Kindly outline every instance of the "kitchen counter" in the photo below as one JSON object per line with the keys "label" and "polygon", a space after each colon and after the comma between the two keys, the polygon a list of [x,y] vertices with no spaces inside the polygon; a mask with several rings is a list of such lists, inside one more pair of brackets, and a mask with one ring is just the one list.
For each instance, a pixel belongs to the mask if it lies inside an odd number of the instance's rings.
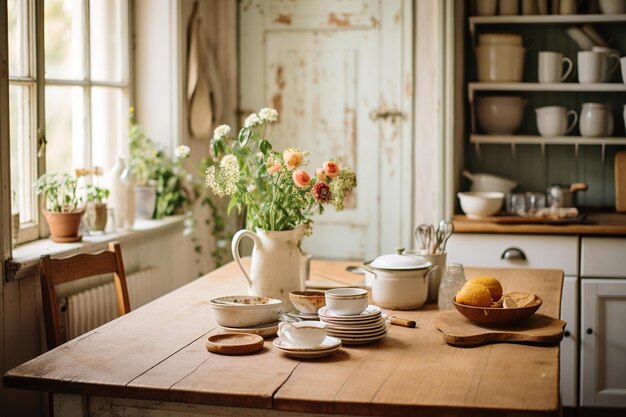
{"label": "kitchen counter", "polygon": [[[293,417],[308,413],[313,417],[330,414],[353,415],[402,416],[423,414],[453,416],[484,415],[559,415],[559,347],[500,343],[471,348],[458,348],[447,345],[434,323],[439,313],[435,305],[427,305],[415,311],[389,312],[417,321],[417,329],[391,326],[385,340],[374,344],[342,347],[338,352],[324,358],[304,360],[290,358],[276,350],[270,340],[266,340],[264,349],[255,355],[225,356],[207,352],[205,342],[208,335],[221,332],[213,318],[208,300],[217,296],[246,292],[245,281],[237,265],[230,263],[150,303],[11,370],[4,375],[5,387],[53,392],[56,415],[80,416],[181,414],[190,415],[253,415]],[[559,317],[563,274],[556,270],[466,268],[467,278],[488,274],[499,278],[505,290],[523,289],[540,294],[544,302],[538,312],[555,317]],[[311,266],[311,280],[330,279],[350,284],[363,278],[345,271],[350,262],[313,260]]]}
{"label": "kitchen counter", "polygon": [[547,234],[570,235],[603,235],[626,236],[626,213],[592,213],[588,214],[581,224],[540,224],[536,223],[530,224],[510,224],[472,220],[468,219],[465,215],[453,215],[453,221],[456,233],[495,233],[518,234]]}

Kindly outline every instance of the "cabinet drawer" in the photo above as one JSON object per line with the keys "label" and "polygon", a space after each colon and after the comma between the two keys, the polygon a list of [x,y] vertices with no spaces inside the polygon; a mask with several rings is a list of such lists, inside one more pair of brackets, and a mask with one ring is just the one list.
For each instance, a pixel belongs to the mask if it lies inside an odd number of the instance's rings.
{"label": "cabinet drawer", "polygon": [[[448,258],[448,263],[461,263],[466,266],[485,267],[519,268],[558,269],[563,270],[565,275],[578,275],[578,236],[517,235],[497,234],[454,234],[450,239],[447,246]],[[506,251],[513,248],[519,249],[526,259],[503,258]],[[514,251],[508,253],[513,255]]]}
{"label": "cabinet drawer", "polygon": [[583,237],[581,247],[581,276],[590,277],[626,277],[626,238]]}

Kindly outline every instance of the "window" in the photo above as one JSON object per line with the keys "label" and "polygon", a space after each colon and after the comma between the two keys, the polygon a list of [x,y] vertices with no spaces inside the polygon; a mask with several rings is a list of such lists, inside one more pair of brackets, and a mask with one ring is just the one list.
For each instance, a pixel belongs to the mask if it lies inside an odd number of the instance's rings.
{"label": "window", "polygon": [[[125,153],[127,120],[129,101],[129,55],[128,0],[8,0],[8,5],[11,161],[11,184],[21,222],[20,241],[30,240],[39,237],[37,200],[32,185],[36,178],[44,172],[71,172],[76,168],[102,167],[105,171],[113,165],[117,155]],[[45,137],[45,146],[38,146],[38,136]],[[37,57],[43,57],[43,63],[37,61]]]}

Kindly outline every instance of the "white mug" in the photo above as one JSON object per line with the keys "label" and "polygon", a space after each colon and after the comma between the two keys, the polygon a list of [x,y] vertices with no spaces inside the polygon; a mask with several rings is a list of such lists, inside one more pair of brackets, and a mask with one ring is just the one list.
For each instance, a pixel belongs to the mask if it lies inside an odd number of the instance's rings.
{"label": "white mug", "polygon": [[[573,70],[573,62],[568,58],[563,56],[563,54],[557,52],[543,51],[538,54],[538,79],[540,83],[556,83],[561,82],[567,79]],[[567,64],[567,68],[563,74],[563,63]]]}
{"label": "white mug", "polygon": [[597,51],[579,51],[577,55],[578,78],[580,83],[600,83],[605,81],[607,72],[608,60],[608,56],[606,53]]}
{"label": "white mug", "polygon": [[609,105],[602,103],[583,103],[580,115],[580,121],[579,125],[581,136],[596,137],[611,136],[613,132],[613,117],[611,109]]}
{"label": "white mug", "polygon": [[293,323],[283,322],[279,323],[278,335],[284,340],[294,347],[307,348],[314,348],[320,346],[326,336],[326,323],[318,321],[303,321]]}
{"label": "white mug", "polygon": [[[591,50],[595,52],[599,52],[605,54],[607,58],[607,66],[605,71],[604,82],[608,81],[613,72],[620,66],[620,51],[609,47],[601,46],[593,46]],[[609,66],[609,60],[616,60],[613,64]]]}
{"label": "white mug", "polygon": [[[535,108],[537,127],[541,136],[549,137],[566,135],[568,133],[574,128],[578,119],[578,114],[573,110],[567,111],[564,107],[556,106],[547,106],[545,107]],[[568,127],[567,123],[569,116],[573,116],[572,122]]]}
{"label": "white mug", "polygon": [[625,84],[626,84],[626,56],[620,58],[621,69],[622,79]]}

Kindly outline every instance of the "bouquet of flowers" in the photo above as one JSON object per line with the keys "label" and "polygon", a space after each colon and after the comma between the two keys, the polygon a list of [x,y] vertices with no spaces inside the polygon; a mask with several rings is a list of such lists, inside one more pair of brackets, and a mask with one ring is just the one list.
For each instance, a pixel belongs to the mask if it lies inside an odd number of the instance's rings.
{"label": "bouquet of flowers", "polygon": [[[342,167],[334,160],[328,160],[311,175],[304,169],[308,164],[308,152],[293,148],[289,148],[280,153],[273,150],[270,140],[271,126],[279,118],[276,109],[264,108],[258,112],[247,117],[242,128],[236,137],[230,136],[231,128],[227,125],[221,125],[216,128],[211,143],[212,150],[216,158],[216,163],[207,169],[205,175],[206,185],[219,197],[230,197],[228,213],[236,206],[240,212],[245,206],[248,227],[272,231],[291,230],[302,224],[310,224],[313,213],[323,213],[325,204],[333,204],[337,210],[342,210],[345,197],[350,194],[356,185],[356,176],[352,169]],[[183,160],[189,155],[189,148],[183,145],[176,150],[176,155]]]}

